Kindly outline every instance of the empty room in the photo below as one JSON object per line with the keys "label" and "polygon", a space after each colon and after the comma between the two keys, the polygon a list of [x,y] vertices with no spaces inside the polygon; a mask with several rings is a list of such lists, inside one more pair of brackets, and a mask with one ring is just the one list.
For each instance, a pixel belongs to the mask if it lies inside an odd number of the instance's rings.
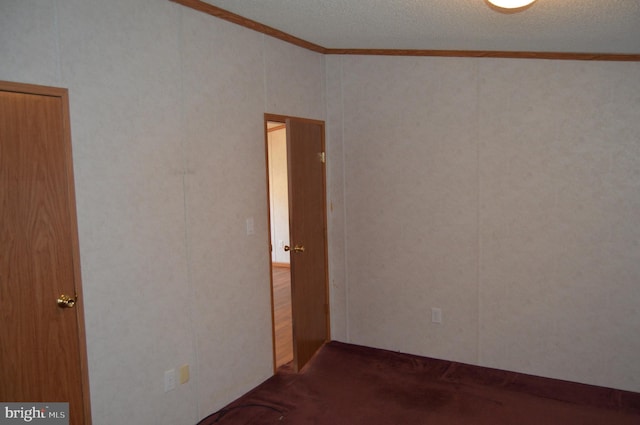
{"label": "empty room", "polygon": [[[37,403],[66,403],[72,425],[239,423],[358,423],[475,424],[533,420],[591,424],[604,417],[620,425],[640,421],[640,52],[640,3],[628,0],[538,0],[512,9],[498,0],[351,1],[113,0],[0,0],[0,162],[2,177],[2,268],[0,272],[0,402],[29,409]],[[276,234],[268,146],[274,128],[281,129],[282,164],[288,167],[289,230]],[[274,269],[289,272],[293,325],[286,370],[276,361]],[[395,387],[352,389],[350,382],[372,378]],[[297,147],[315,142],[308,164]],[[410,383],[432,385],[414,392]]]}

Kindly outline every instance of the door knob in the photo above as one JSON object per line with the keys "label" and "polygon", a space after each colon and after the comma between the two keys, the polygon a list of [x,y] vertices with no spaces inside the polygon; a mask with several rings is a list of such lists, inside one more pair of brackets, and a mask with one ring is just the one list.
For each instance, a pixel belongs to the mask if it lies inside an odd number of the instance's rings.
{"label": "door knob", "polygon": [[60,308],[72,308],[74,307],[76,302],[76,298],[71,297],[67,295],[61,294],[57,300],[57,303]]}
{"label": "door knob", "polygon": [[292,248],[291,248],[287,245],[285,245],[284,248],[285,251],[302,252],[306,251],[305,250],[304,246],[298,245],[297,245]]}

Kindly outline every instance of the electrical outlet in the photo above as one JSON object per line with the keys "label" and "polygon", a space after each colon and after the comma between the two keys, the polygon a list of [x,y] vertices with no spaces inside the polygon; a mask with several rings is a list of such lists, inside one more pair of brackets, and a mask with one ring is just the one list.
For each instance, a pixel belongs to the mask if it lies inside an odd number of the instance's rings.
{"label": "electrical outlet", "polygon": [[432,323],[438,324],[442,323],[442,309],[440,308],[433,307],[431,310],[432,316],[431,321],[432,319]]}
{"label": "electrical outlet", "polygon": [[183,364],[179,369],[179,380],[180,384],[184,384],[188,382],[190,377],[189,366],[189,364]]}
{"label": "electrical outlet", "polygon": [[164,372],[164,391],[167,392],[172,390],[175,389],[176,383],[176,378],[175,369],[171,369]]}

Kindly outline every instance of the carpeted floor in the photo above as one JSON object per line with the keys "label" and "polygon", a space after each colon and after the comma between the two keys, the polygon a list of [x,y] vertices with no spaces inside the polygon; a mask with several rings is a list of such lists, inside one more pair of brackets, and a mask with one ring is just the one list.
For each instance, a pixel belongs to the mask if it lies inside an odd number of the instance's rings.
{"label": "carpeted floor", "polygon": [[331,342],[323,346],[307,366],[298,375],[284,369],[222,410],[202,420],[199,425],[221,424],[226,425],[252,424],[333,425],[560,425],[640,425],[640,394],[550,379],[375,349],[336,342]]}

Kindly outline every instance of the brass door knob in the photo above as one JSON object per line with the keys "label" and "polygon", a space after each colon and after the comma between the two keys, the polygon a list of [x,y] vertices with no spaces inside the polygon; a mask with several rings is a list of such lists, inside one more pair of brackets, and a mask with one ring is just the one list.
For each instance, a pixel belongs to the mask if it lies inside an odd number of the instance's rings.
{"label": "brass door knob", "polygon": [[302,252],[306,251],[305,250],[304,246],[298,245],[297,245],[292,248],[291,248],[287,245],[285,245],[284,248],[285,251]]}
{"label": "brass door knob", "polygon": [[72,308],[75,306],[76,302],[76,298],[71,297],[67,295],[61,294],[57,300],[57,303],[60,308]]}

